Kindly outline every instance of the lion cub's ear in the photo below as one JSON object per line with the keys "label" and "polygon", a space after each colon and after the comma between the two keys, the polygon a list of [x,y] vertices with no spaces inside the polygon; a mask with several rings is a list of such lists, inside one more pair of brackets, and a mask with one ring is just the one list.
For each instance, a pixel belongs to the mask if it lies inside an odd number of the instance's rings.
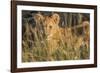
{"label": "lion cub's ear", "polygon": [[55,23],[56,24],[58,25],[60,21],[60,17],[59,14],[55,13],[51,16]]}
{"label": "lion cub's ear", "polygon": [[34,20],[38,23],[39,22],[43,22],[44,18],[44,16],[40,13],[36,13],[38,14],[35,14],[33,18],[34,18]]}

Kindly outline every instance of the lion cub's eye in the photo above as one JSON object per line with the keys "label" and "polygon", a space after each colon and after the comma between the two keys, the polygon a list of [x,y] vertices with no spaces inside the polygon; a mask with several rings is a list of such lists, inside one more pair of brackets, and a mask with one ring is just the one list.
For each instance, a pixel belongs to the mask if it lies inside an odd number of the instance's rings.
{"label": "lion cub's eye", "polygon": [[53,26],[49,26],[50,30],[52,27]]}

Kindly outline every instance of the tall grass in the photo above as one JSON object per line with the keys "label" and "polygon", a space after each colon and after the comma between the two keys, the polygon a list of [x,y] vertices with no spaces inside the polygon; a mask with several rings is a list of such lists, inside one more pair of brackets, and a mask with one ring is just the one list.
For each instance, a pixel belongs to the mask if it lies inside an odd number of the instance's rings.
{"label": "tall grass", "polygon": [[85,34],[83,35],[78,36],[80,35],[78,35],[74,32],[72,32],[72,28],[70,27],[66,28],[62,28],[66,30],[65,33],[65,39],[64,37],[62,41],[62,38],[59,42],[57,49],[52,50],[51,54],[48,47],[50,45],[47,43],[46,36],[44,38],[44,36],[40,31],[39,29],[31,27],[33,26],[31,25],[27,23],[26,23],[24,27],[22,28],[25,28],[25,32],[23,33],[22,40],[22,61],[24,62],[28,62],[43,61],[53,61],[68,60],[76,60],[89,59],[89,52],[90,54],[89,44],[87,40],[85,40],[87,36],[89,40],[89,28],[87,28],[87,30]]}

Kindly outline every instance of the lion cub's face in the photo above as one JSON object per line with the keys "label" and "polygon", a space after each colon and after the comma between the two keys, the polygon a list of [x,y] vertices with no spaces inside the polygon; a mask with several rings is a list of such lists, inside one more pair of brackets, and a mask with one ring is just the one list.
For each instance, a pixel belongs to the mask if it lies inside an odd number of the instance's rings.
{"label": "lion cub's face", "polygon": [[47,16],[40,14],[36,14],[36,16],[34,16],[35,20],[39,23],[42,23],[45,31],[45,33],[47,37],[52,35],[57,32],[57,31],[59,27],[58,25],[60,21],[60,17],[59,14],[55,13],[50,16],[46,15]]}
{"label": "lion cub's face", "polygon": [[60,18],[58,14],[54,14],[51,16],[47,16],[45,17],[44,26],[45,32],[47,36],[50,36],[57,32],[57,31],[59,28],[58,23],[59,25]]}

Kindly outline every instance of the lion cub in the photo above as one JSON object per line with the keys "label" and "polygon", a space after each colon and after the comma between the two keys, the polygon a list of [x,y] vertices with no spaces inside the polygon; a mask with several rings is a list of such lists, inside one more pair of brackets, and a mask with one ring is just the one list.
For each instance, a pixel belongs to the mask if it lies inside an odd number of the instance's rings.
{"label": "lion cub", "polygon": [[41,12],[39,15],[38,13],[35,17],[34,16],[35,20],[39,20],[36,22],[42,23],[42,24],[44,28],[45,33],[47,42],[47,47],[48,45],[47,50],[51,53],[52,53],[57,49],[59,48],[59,43],[62,39],[62,33],[60,33],[64,30],[60,28],[62,27],[59,27],[60,18],[59,14],[55,13],[54,13],[50,16],[46,15],[42,15]]}

